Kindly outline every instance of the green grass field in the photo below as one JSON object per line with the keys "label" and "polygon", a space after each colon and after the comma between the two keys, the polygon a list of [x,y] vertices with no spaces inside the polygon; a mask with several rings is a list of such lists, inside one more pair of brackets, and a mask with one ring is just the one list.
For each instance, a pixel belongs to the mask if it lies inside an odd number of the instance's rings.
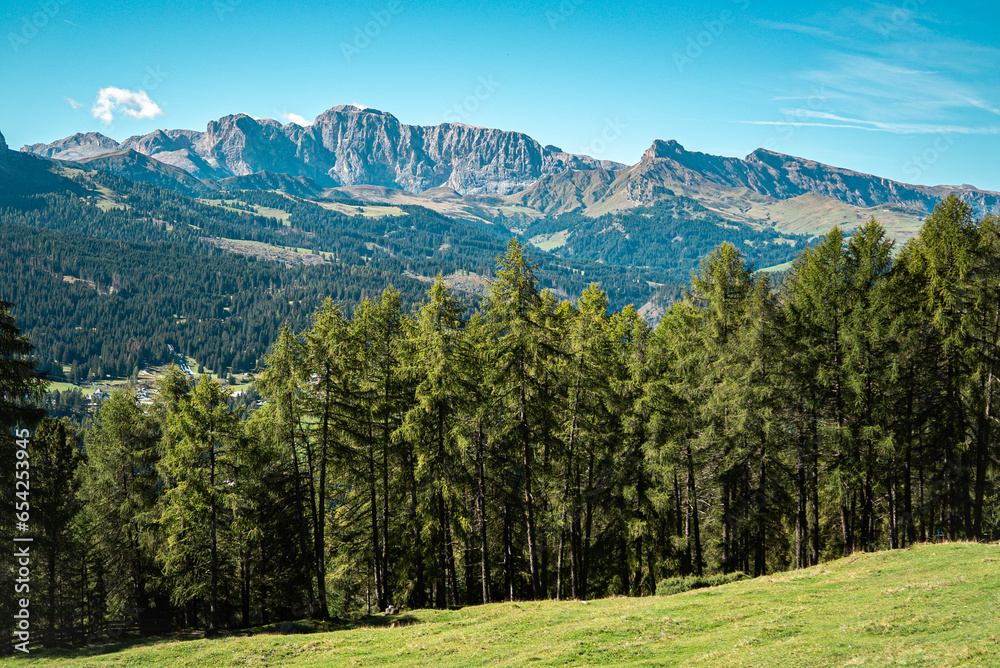
{"label": "green grass field", "polygon": [[585,666],[833,666],[1000,666],[1000,545],[962,544],[923,545],[900,551],[856,555],[817,567],[664,597],[606,599],[587,602],[504,603],[447,611],[420,610],[393,617],[362,620],[342,630],[298,635],[262,634],[211,639],[142,641],[70,652],[36,652],[1,664],[59,668],[160,666],[210,668],[225,666]]}

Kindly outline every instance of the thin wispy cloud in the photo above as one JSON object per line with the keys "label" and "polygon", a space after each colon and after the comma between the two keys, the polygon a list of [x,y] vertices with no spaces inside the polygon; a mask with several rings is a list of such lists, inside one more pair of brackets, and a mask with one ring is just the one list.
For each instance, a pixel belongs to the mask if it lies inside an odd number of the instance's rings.
{"label": "thin wispy cloud", "polygon": [[65,98],[69,105],[74,109],[81,109],[84,105],[78,102],[72,98],[67,96]]}
{"label": "thin wispy cloud", "polygon": [[816,26],[803,24],[765,20],[759,20],[756,23],[763,28],[770,30],[788,31],[831,40],[840,40],[839,36],[835,33],[829,30]]}
{"label": "thin wispy cloud", "polygon": [[841,94],[815,94],[813,95],[791,96],[776,96],[771,98],[772,101],[806,101],[819,100],[842,99],[848,96]]}
{"label": "thin wispy cloud", "polygon": [[870,117],[879,116],[894,121],[942,121],[955,120],[948,115],[966,115],[977,110],[997,115],[997,109],[982,93],[955,73],[938,69],[930,70],[865,55],[849,54],[836,54],[828,58],[831,67],[802,72],[801,76],[831,96],[836,95],[843,101],[839,106],[845,111],[855,110],[855,116]]}
{"label": "thin wispy cloud", "polygon": [[969,99],[964,100],[972,106],[982,109],[991,113],[995,115],[1000,115],[1000,109],[995,108],[991,106],[986,103],[979,100]]}
{"label": "thin wispy cloud", "polygon": [[[976,127],[949,125],[890,123],[857,119],[833,117],[836,122],[803,121],[795,120],[773,121],[742,120],[733,122],[749,125],[792,127],[818,127],[840,129],[846,129],[897,134],[951,134],[974,135],[995,135],[1000,134],[1000,126]],[[789,115],[793,118],[804,118],[809,116],[803,115]]]}
{"label": "thin wispy cloud", "polygon": [[[768,29],[808,35],[817,39],[816,60],[781,83],[770,99],[775,102],[797,102],[804,108],[776,110],[783,120],[745,120],[736,122],[753,125],[833,128],[908,135],[948,133],[974,135],[994,135],[998,133],[992,117],[1000,115],[1000,78],[994,65],[1000,58],[1000,49],[969,42],[951,35],[925,3],[872,3],[864,7],[849,7],[792,22],[769,21],[759,22]],[[803,89],[813,92],[810,96],[802,93]]]}
{"label": "thin wispy cloud", "polygon": [[91,109],[93,116],[106,124],[112,124],[116,114],[135,119],[151,119],[163,114],[162,110],[156,103],[152,101],[144,90],[135,91],[113,87],[107,87],[99,90],[96,101]]}

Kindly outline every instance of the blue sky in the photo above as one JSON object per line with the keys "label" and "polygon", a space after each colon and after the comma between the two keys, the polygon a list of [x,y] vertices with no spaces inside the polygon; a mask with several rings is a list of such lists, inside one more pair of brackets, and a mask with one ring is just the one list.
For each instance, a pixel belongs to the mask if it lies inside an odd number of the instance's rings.
{"label": "blue sky", "polygon": [[305,123],[333,105],[352,103],[389,111],[405,123],[427,125],[450,121],[525,132],[544,144],[632,164],[655,139],[676,139],[690,150],[740,157],[760,147],[913,183],[962,184],[1000,191],[1000,11],[995,4],[916,0],[828,5],[758,0],[711,0],[700,2],[641,2],[589,0],[518,0],[501,4],[404,0],[335,3],[246,0],[175,0],[167,3],[78,0],[4,0],[0,23],[0,128],[11,146],[50,141],[81,131],[100,131],[119,140],[160,127],[204,130],[206,122],[234,112]]}

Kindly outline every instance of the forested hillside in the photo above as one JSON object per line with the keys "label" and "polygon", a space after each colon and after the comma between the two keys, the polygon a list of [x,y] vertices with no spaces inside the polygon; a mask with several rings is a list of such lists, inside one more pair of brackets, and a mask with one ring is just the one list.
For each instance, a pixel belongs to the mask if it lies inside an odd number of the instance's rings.
{"label": "forested hillside", "polygon": [[838,228],[799,255],[781,286],[752,271],[740,249],[723,243],[704,259],[684,296],[652,331],[632,307],[610,311],[608,296],[594,284],[573,304],[544,289],[524,246],[512,240],[499,258],[482,308],[473,312],[439,279],[416,309],[405,308],[400,292],[390,288],[348,313],[330,299],[314,310],[306,327],[281,327],[256,384],[266,403],[247,414],[215,380],[168,372],[154,406],[144,407],[129,389],[112,394],[84,435],[67,423],[44,421],[33,436],[34,455],[62,474],[33,479],[33,494],[56,500],[36,540],[45,563],[36,586],[49,595],[36,620],[78,642],[107,632],[109,620],[124,620],[125,634],[198,626],[212,630],[308,616],[341,617],[388,606],[439,607],[504,600],[652,594],[663,577],[711,572],[760,574],[808,566],[853,551],[897,548],[927,540],[995,537],[999,529],[994,421],[999,335],[1000,219],[974,219],[970,207],[954,196],[937,206],[917,237],[897,251],[874,219],[846,241]]}
{"label": "forested hillside", "polygon": [[[0,270],[1,297],[16,304],[15,314],[53,378],[79,381],[134,377],[136,370],[171,359],[168,344],[219,375],[254,371],[284,321],[299,329],[326,295],[350,312],[364,297],[378,294],[388,285],[397,286],[405,305],[415,304],[436,273],[472,275],[472,286],[461,294],[466,304],[475,302],[511,232],[498,225],[453,220],[419,207],[405,206],[377,215],[347,214],[319,203],[263,191],[235,191],[197,200],[144,183],[135,183],[104,172],[70,169],[54,177],[44,160],[25,155],[13,155],[24,172],[38,171],[32,182],[42,183],[50,191],[5,192],[0,203],[0,239],[9,253]],[[648,301],[663,272],[624,269],[592,262],[543,257],[538,278],[564,298],[579,295],[592,280],[600,283],[617,306]]]}
{"label": "forested hillside", "polygon": [[714,246],[724,242],[734,244],[757,269],[785,263],[808,244],[809,237],[795,234],[782,234],[769,227],[754,228],[748,225],[727,220],[701,206],[697,201],[684,197],[676,197],[656,205],[593,217],[577,212],[545,218],[535,222],[527,228],[525,235],[533,240],[555,237],[559,241],[548,246],[556,255],[617,265],[653,268],[665,273],[665,281],[687,283],[692,269]]}

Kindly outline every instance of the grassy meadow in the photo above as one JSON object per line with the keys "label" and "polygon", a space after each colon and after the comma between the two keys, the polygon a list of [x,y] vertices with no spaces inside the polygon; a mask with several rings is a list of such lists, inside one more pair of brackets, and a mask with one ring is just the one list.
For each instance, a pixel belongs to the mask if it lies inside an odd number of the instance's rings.
{"label": "grassy meadow", "polygon": [[212,668],[233,666],[278,667],[361,666],[758,666],[1000,666],[1000,545],[955,543],[917,546],[904,550],[856,555],[810,568],[670,596],[582,601],[501,603],[449,611],[417,610],[394,616],[362,619],[332,631],[299,634],[261,633],[205,639],[152,639],[71,651],[41,651],[0,662],[4,666],[30,666],[34,668],[173,667]]}

